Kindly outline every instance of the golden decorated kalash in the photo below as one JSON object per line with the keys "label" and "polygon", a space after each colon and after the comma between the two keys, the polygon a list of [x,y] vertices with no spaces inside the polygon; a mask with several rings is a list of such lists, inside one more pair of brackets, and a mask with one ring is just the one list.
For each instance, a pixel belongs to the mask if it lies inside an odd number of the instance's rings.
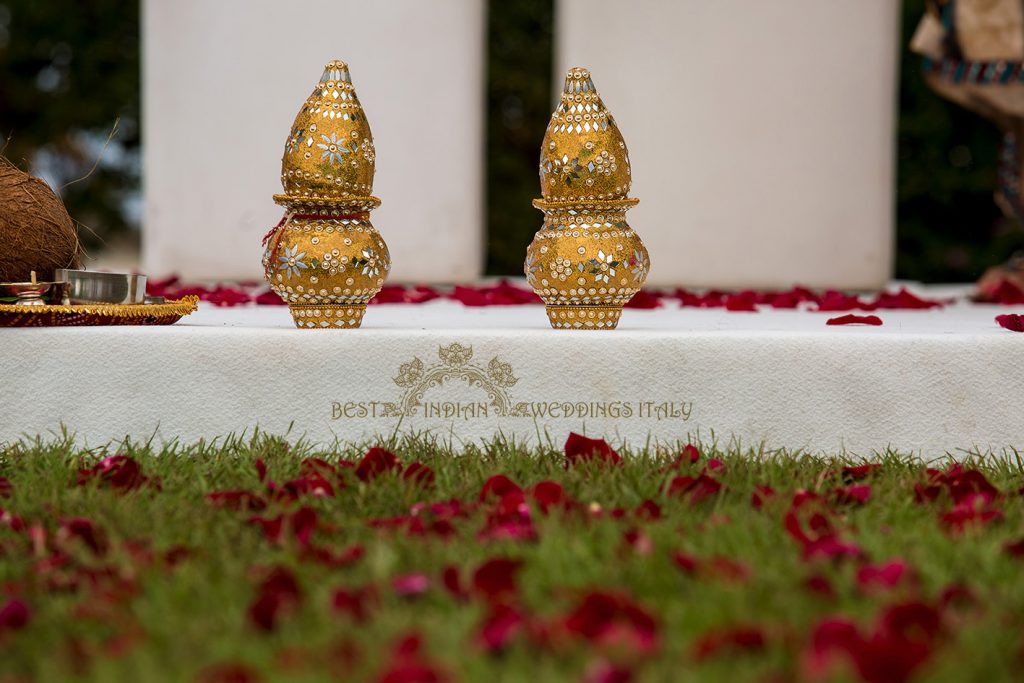
{"label": "golden decorated kalash", "polygon": [[569,329],[616,329],[624,305],[639,291],[649,274],[649,252],[627,222],[624,213],[640,201],[629,197],[631,173],[627,148],[615,120],[605,106],[587,70],[577,67],[568,71],[560,100],[548,126],[541,150],[540,180],[543,199],[534,200],[533,205],[544,212],[544,222],[528,249],[524,269],[528,282],[545,303],[551,327]]}
{"label": "golden decorated kalash", "polygon": [[271,288],[288,304],[297,328],[331,329],[359,328],[368,303],[380,290],[392,264],[386,244],[369,219],[369,212],[380,205],[380,200],[371,195],[375,168],[375,154],[371,131],[352,84],[348,65],[341,60],[326,64],[323,74],[295,119],[285,147],[281,176],[284,192],[273,199],[287,209],[283,218],[264,238],[263,267]]}

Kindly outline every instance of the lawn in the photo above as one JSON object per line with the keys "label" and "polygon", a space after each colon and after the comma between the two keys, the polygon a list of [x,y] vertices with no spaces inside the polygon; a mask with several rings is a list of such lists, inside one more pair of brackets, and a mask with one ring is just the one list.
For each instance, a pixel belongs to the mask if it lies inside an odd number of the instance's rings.
{"label": "lawn", "polygon": [[71,439],[0,446],[0,681],[381,681],[407,683],[439,681],[904,681],[1013,680],[1024,666],[1024,508],[1020,459],[917,462],[893,453],[862,461],[693,447],[628,451],[581,439],[534,450],[501,442],[453,451],[420,438],[328,452],[260,434],[250,439],[160,449],[137,443],[106,451],[82,451]]}

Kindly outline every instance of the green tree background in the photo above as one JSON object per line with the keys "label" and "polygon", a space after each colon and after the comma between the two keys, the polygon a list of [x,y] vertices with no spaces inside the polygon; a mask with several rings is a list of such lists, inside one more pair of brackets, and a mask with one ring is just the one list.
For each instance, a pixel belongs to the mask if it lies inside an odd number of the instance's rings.
{"label": "green tree background", "polygon": [[[0,0],[0,133],[5,139],[4,155],[58,187],[71,214],[83,225],[82,238],[87,248],[95,249],[104,241],[137,236],[141,202],[139,3],[110,0]],[[904,48],[901,70],[897,202],[897,277],[931,281],[962,281],[976,278],[985,268],[1024,246],[1024,230],[1002,217],[992,198],[1000,134],[992,125],[936,96],[923,82],[917,58]],[[519,274],[524,246],[539,225],[540,216],[529,203],[536,196],[539,140],[551,109],[553,0],[490,1],[488,23],[487,144],[487,271],[493,274]],[[905,47],[924,9],[924,0],[904,1],[903,43]],[[117,119],[117,129],[107,142]]]}

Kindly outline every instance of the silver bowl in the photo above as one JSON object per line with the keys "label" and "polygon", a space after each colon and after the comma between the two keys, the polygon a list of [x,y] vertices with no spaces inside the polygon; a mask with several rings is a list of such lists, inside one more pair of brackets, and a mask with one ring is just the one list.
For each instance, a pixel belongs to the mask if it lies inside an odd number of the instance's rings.
{"label": "silver bowl", "polygon": [[137,274],[96,272],[80,270],[59,269],[55,271],[55,280],[66,280],[69,284],[68,296],[71,304],[105,303],[114,304],[140,304],[144,302],[146,290],[146,276]]}
{"label": "silver bowl", "polygon": [[0,297],[7,299],[16,299],[15,304],[24,306],[43,305],[49,304],[55,285],[64,283],[44,282],[14,282],[10,283],[0,283]]}

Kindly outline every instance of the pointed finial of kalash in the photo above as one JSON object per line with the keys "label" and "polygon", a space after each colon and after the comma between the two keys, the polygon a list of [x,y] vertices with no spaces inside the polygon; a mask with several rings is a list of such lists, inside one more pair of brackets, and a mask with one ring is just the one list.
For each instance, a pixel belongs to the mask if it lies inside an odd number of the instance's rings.
{"label": "pointed finial of kalash", "polygon": [[369,300],[380,291],[392,263],[384,240],[370,222],[369,213],[381,203],[372,193],[375,166],[375,152],[371,130],[354,88],[347,63],[337,60],[329,62],[296,116],[285,145],[281,173],[283,192],[273,199],[286,208],[284,218],[264,238],[263,268],[272,289],[288,304],[297,328],[338,329],[359,328]]}
{"label": "pointed finial of kalash", "polygon": [[625,212],[640,201],[629,197],[631,174],[628,150],[613,117],[605,106],[587,69],[576,67],[568,71],[560,99],[547,128],[541,149],[540,176],[542,199],[534,200],[533,205],[544,212],[544,223],[528,249],[524,270],[529,283],[545,303],[551,326],[560,329],[616,329],[624,305],[640,290],[648,276],[650,261],[647,249],[626,221]]}

